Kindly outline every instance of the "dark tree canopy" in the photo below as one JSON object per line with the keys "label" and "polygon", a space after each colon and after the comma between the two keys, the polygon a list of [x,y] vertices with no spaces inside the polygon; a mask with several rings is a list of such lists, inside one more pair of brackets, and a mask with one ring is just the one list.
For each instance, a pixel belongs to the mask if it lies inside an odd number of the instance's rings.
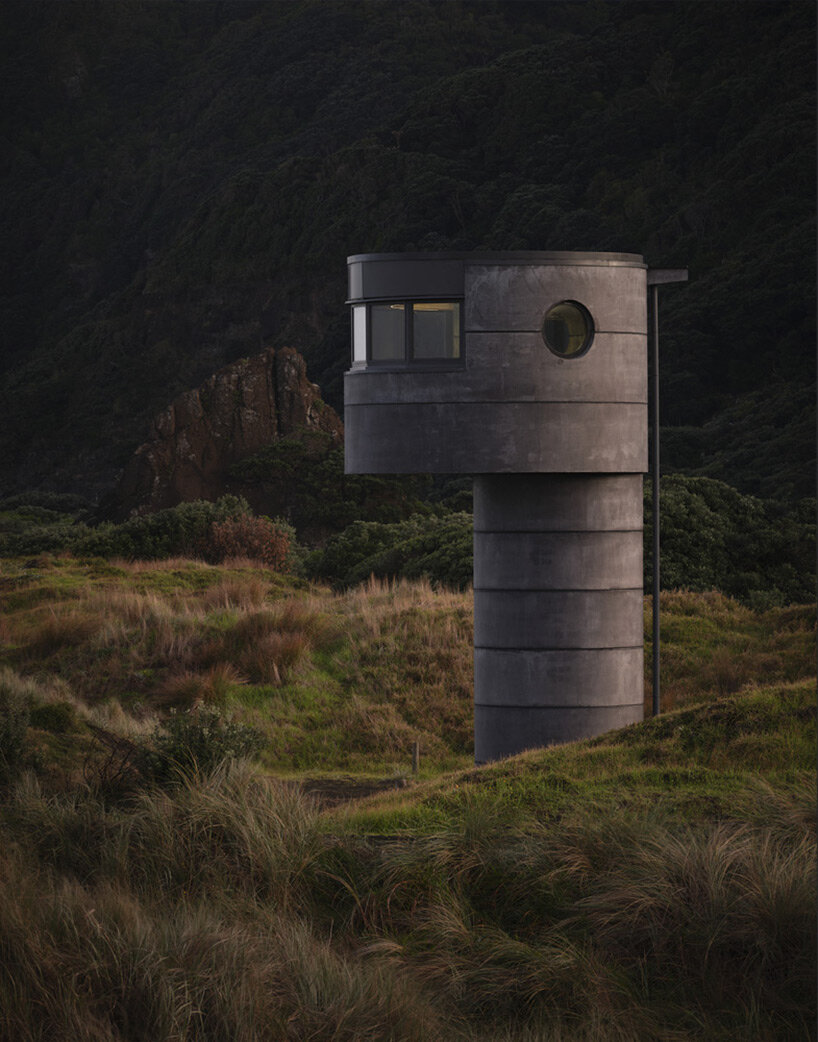
{"label": "dark tree canopy", "polygon": [[427,249],[608,249],[641,252],[653,266],[689,266],[691,283],[663,294],[662,391],[669,467],[725,480],[750,493],[789,498],[811,494],[814,480],[814,364],[815,8],[810,3],[545,3],[369,2],[33,4],[12,0],[0,8],[0,73],[5,101],[0,201],[5,238],[2,260],[0,477],[6,492],[37,486],[95,496],[107,488],[159,408],[227,362],[272,344],[298,347],[330,402],[340,408],[340,376],[348,358],[348,320],[344,310],[346,254],[364,251]]}

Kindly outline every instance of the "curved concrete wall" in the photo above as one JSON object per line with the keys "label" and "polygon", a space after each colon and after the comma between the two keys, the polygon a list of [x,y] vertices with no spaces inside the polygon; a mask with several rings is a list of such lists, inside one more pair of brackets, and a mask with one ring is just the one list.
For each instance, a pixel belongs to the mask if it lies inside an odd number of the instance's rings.
{"label": "curved concrete wall", "polygon": [[642,487],[641,475],[568,477],[547,475],[475,477],[474,584],[475,722],[475,760],[480,763],[533,747],[585,737],[642,719],[643,703]]}
{"label": "curved concrete wall", "polygon": [[[409,299],[437,295],[463,296],[464,304],[463,358],[450,366],[372,365],[355,367],[345,375],[346,467],[350,473],[492,473],[641,472],[647,469],[646,269],[639,258],[606,260],[610,255],[578,255],[577,263],[566,263],[566,255],[553,255],[555,262],[531,263],[528,256],[501,263],[479,254],[458,259],[356,260],[350,290],[352,299]],[[540,332],[546,310],[564,299],[577,300],[591,312],[595,328],[594,343],[581,358],[558,358],[545,347]],[[355,291],[377,292],[377,297],[353,296]],[[435,295],[433,273],[441,279]]]}

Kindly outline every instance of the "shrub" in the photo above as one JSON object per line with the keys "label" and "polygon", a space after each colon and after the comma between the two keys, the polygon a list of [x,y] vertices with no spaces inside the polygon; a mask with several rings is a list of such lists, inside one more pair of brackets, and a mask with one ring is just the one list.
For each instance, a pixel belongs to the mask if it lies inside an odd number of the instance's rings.
{"label": "shrub", "polygon": [[29,722],[32,727],[47,731],[56,734],[68,733],[76,729],[77,723],[77,714],[73,704],[63,701],[42,704],[31,708]]}
{"label": "shrub", "polygon": [[72,548],[74,553],[108,558],[119,557],[130,559],[154,559],[178,556],[196,556],[201,552],[200,546],[214,524],[230,519],[248,516],[252,513],[247,502],[240,497],[224,496],[214,502],[199,500],[181,504],[155,513],[131,518],[119,525],[104,522],[86,538],[79,540]]}
{"label": "shrub", "polygon": [[[662,589],[719,590],[758,611],[788,603],[808,603],[814,599],[815,553],[814,499],[789,506],[748,496],[717,480],[673,475],[662,479]],[[357,522],[329,540],[322,550],[314,552],[307,561],[308,574],[345,587],[366,580],[371,574],[379,578],[429,578],[434,584],[463,589],[469,585],[472,575],[472,519],[469,513],[453,513],[440,517],[415,516],[395,524]],[[645,590],[652,586],[652,504],[648,482],[645,487],[644,572]]]}
{"label": "shrub", "polygon": [[31,556],[46,553],[57,553],[72,550],[76,543],[89,537],[93,531],[84,523],[67,514],[63,514],[37,507],[22,507],[2,515],[0,522],[0,556]]}
{"label": "shrub", "polygon": [[379,578],[419,578],[426,575],[432,582],[451,588],[463,589],[472,582],[472,517],[466,513],[454,513],[441,518],[416,515],[403,522],[388,524],[358,521],[342,533],[330,539],[323,551],[313,554],[308,563],[308,571],[316,577],[327,579],[341,586],[353,585],[373,575]]}
{"label": "shrub", "polygon": [[300,430],[297,434],[282,438],[232,466],[229,474],[245,485],[262,484],[265,490],[274,490],[275,498],[300,533],[309,531],[314,536],[340,531],[356,520],[396,522],[412,514],[429,512],[430,508],[425,501],[429,480],[421,475],[389,476],[344,474],[344,448],[334,445],[332,437],[321,432]]}
{"label": "shrub", "polygon": [[259,561],[276,570],[281,570],[287,562],[290,549],[290,535],[281,524],[264,517],[254,517],[244,515],[213,522],[200,545],[202,556],[211,563],[219,563],[229,558],[243,557]]}
{"label": "shrub", "polygon": [[[758,610],[789,603],[807,603],[814,600],[815,576],[815,500],[805,500],[789,506],[743,494],[722,482],[708,478],[671,475],[661,480],[662,589],[719,590]],[[650,483],[645,484],[645,589],[652,584],[652,510]]]}
{"label": "shrub", "polygon": [[167,721],[155,730],[149,747],[145,753],[144,770],[158,782],[167,783],[184,776],[210,772],[225,760],[250,758],[265,745],[265,737],[258,729],[226,718],[215,708],[201,707],[184,713],[171,713]]}

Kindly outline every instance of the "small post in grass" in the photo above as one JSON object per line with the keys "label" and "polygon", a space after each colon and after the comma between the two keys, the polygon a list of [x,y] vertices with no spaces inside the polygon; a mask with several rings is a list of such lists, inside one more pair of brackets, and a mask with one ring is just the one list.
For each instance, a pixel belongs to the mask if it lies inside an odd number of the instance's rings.
{"label": "small post in grass", "polygon": [[414,741],[412,748],[412,774],[417,775],[419,767],[419,741]]}

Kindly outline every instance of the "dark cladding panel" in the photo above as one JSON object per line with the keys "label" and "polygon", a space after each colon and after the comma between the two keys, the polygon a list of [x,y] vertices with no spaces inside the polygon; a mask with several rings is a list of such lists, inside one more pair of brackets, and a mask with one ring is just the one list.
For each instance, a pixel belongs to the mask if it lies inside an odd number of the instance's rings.
{"label": "dark cladding panel", "polygon": [[457,259],[434,260],[406,259],[371,259],[352,262],[349,267],[349,300],[448,298],[462,298],[464,294],[464,262]]}
{"label": "dark cladding panel", "polygon": [[363,275],[361,263],[352,263],[348,265],[348,295],[350,300],[360,300],[363,296]]}

